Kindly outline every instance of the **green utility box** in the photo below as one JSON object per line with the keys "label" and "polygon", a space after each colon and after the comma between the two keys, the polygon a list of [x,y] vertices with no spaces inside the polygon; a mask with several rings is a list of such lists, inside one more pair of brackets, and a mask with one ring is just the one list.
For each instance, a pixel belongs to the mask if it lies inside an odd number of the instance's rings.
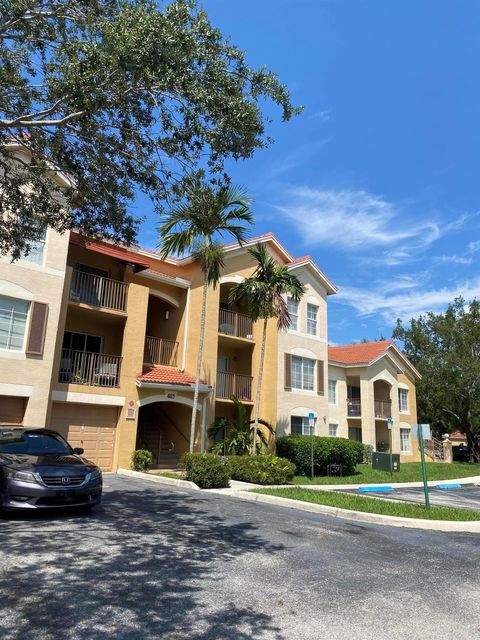
{"label": "green utility box", "polygon": [[[396,472],[400,471],[400,454],[393,454],[381,452],[373,452],[372,459],[372,468],[389,472]],[[390,469],[390,463],[393,466]]]}

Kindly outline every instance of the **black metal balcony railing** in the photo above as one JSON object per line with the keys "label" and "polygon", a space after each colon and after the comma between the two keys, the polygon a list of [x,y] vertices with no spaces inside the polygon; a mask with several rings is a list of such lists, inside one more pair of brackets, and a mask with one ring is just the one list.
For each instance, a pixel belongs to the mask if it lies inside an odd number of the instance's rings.
{"label": "black metal balcony railing", "polygon": [[169,366],[176,366],[177,362],[178,342],[162,338],[150,336],[146,336],[144,351],[144,363],[149,364],[161,364]]}
{"label": "black metal balcony railing", "polygon": [[126,311],[127,304],[128,284],[123,282],[84,272],[76,269],[73,273],[70,289],[69,296],[70,301],[83,303],[101,308],[111,309],[117,311]]}
{"label": "black metal balcony railing", "polygon": [[247,315],[237,312],[225,309],[220,309],[219,314],[219,332],[223,334],[249,339],[253,339],[253,324],[251,319]]}
{"label": "black metal balcony railing", "polygon": [[252,397],[252,376],[241,374],[221,372],[217,372],[217,377],[216,396],[219,398],[230,399],[232,395],[236,396],[239,400],[244,400],[251,401]]}
{"label": "black metal balcony railing", "polygon": [[66,383],[106,387],[119,387],[120,369],[122,357],[118,356],[67,349],[63,349],[62,352],[58,381],[62,383]]}
{"label": "black metal balcony railing", "polygon": [[347,415],[350,417],[361,417],[361,398],[347,398]]}
{"label": "black metal balcony railing", "polygon": [[391,415],[391,405],[392,405],[391,401],[381,400],[375,400],[374,404],[375,406],[375,417],[378,418],[388,419]]}

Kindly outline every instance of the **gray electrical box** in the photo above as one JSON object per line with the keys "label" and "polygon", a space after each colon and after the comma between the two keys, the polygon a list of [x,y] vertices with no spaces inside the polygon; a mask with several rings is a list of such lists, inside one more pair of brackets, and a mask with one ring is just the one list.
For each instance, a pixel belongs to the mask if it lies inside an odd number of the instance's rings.
{"label": "gray electrical box", "polygon": [[[400,471],[400,454],[393,454],[381,452],[373,452],[372,459],[372,468],[389,472],[396,472]],[[393,466],[390,469],[390,463]]]}

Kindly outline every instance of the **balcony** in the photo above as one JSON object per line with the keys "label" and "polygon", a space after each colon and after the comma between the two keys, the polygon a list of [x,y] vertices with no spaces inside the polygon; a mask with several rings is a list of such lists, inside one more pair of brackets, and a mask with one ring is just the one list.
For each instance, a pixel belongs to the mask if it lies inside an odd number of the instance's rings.
{"label": "balcony", "polygon": [[347,398],[347,413],[348,417],[361,417],[361,398]]}
{"label": "balcony", "polygon": [[219,314],[219,325],[218,329],[219,333],[226,335],[253,340],[253,324],[251,320],[247,315],[226,309],[220,309]]}
{"label": "balcony", "polygon": [[58,382],[65,383],[105,387],[119,387],[120,369],[122,357],[97,353],[67,349],[62,350]]}
{"label": "balcony", "polygon": [[222,399],[230,399],[232,395],[236,396],[241,401],[252,401],[252,376],[234,373],[218,372],[217,376],[216,397]]}
{"label": "balcony", "polygon": [[77,270],[74,270],[70,287],[69,300],[73,302],[82,303],[96,307],[125,313],[127,305],[128,284],[123,282]]}
{"label": "balcony", "polygon": [[144,358],[143,360],[145,364],[176,366],[177,364],[178,342],[157,337],[151,336],[146,336],[144,350]]}
{"label": "balcony", "polygon": [[375,412],[375,418],[388,419],[391,415],[391,408],[392,404],[390,400],[375,400],[374,404]]}

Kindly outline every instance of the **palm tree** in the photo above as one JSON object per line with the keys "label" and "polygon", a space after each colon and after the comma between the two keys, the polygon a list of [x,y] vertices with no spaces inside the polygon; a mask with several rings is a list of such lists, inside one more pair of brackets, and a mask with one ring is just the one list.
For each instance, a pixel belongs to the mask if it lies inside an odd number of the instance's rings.
{"label": "palm tree", "polygon": [[[194,448],[195,428],[204,342],[207,293],[210,284],[215,288],[219,281],[221,270],[224,265],[224,246],[216,238],[231,235],[241,244],[245,240],[246,230],[242,223],[253,224],[253,217],[250,209],[251,199],[242,187],[224,186],[215,189],[207,183],[197,182],[187,191],[185,203],[175,207],[162,220],[159,229],[161,240],[161,254],[163,260],[169,255],[181,255],[190,251],[194,260],[199,263],[203,274],[203,291],[199,343],[190,437],[190,453]],[[205,434],[201,434],[201,451],[205,449]]]}
{"label": "palm tree", "polygon": [[[251,452],[253,448],[254,438],[254,426],[255,420],[249,420],[246,406],[239,401],[237,397],[233,396],[231,398],[237,413],[237,419],[235,422],[226,418],[216,418],[214,422],[208,429],[208,435],[213,441],[219,434],[223,434],[223,439],[212,446],[211,451],[215,453],[222,453],[226,452],[229,455],[245,455]],[[268,447],[268,441],[264,433],[261,429],[258,433],[259,442],[256,443],[257,454],[263,448]],[[263,420],[258,420],[258,423],[264,426],[270,434],[275,433],[269,423]]]}
{"label": "palm tree", "polygon": [[[260,403],[268,319],[276,318],[278,330],[288,330],[291,321],[287,303],[284,297],[287,293],[295,302],[300,300],[305,291],[305,287],[295,275],[288,271],[287,267],[276,263],[274,259],[268,252],[264,244],[258,244],[249,250],[250,255],[255,259],[258,265],[253,274],[242,282],[234,286],[230,292],[229,303],[245,300],[249,316],[253,322],[263,318],[263,329],[257,383],[255,407],[254,438],[254,444],[257,438],[259,419]],[[252,446],[252,455],[256,455],[257,447]]]}

